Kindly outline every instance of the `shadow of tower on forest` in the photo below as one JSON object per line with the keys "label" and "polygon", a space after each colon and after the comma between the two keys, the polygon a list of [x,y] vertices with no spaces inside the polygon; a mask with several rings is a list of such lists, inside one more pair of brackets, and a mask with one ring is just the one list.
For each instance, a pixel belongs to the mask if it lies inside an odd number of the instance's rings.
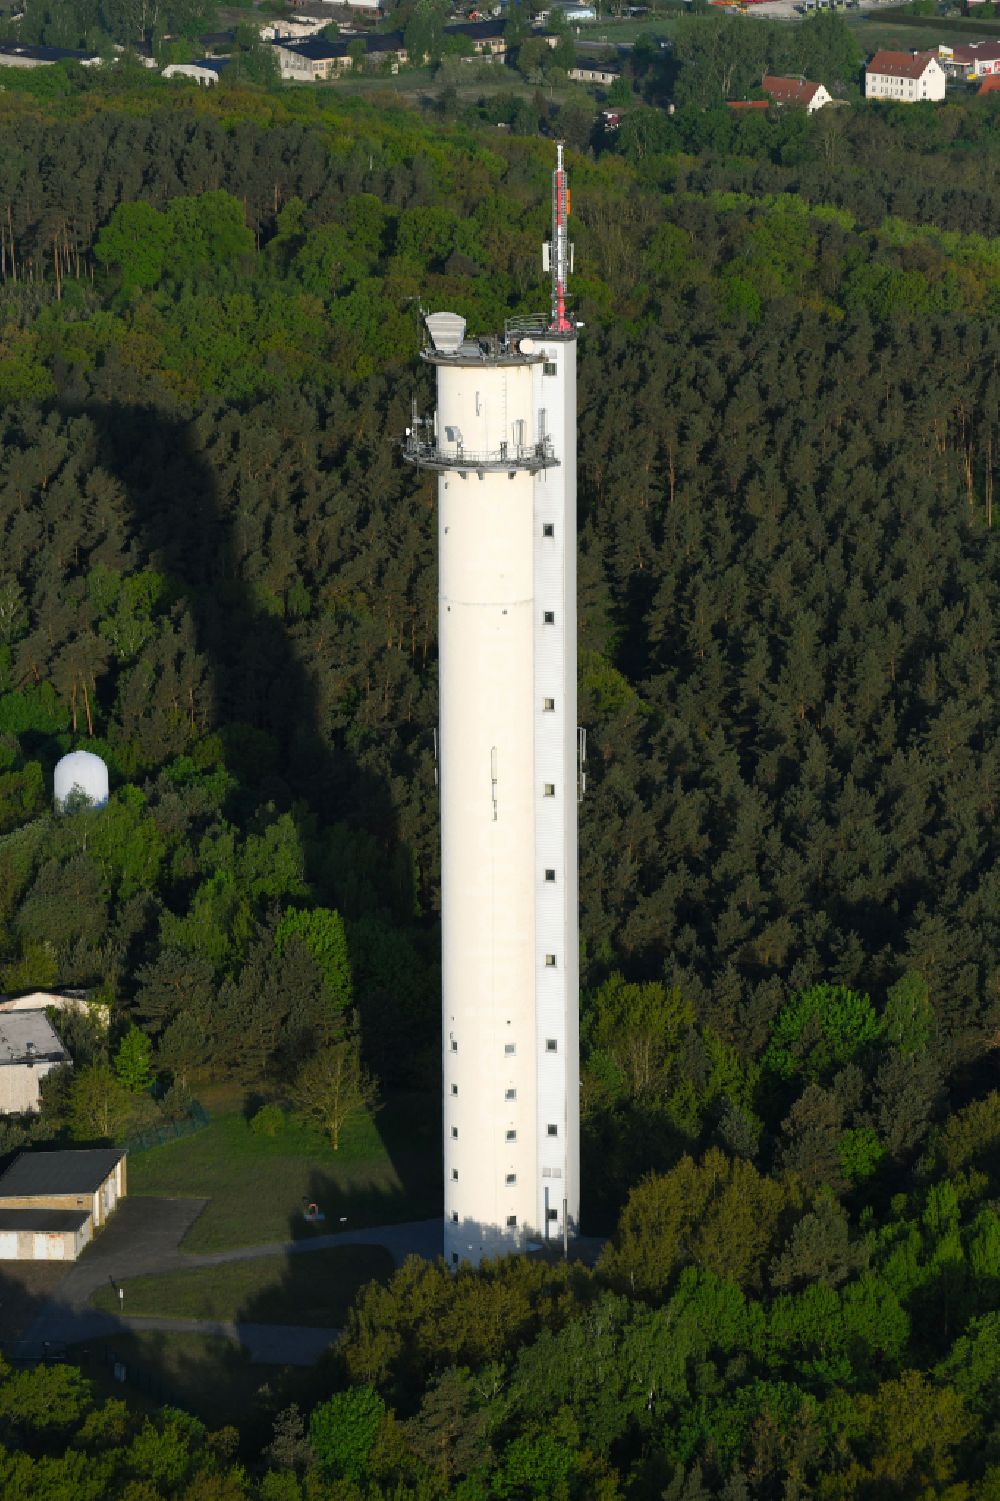
{"label": "shadow of tower on forest", "polygon": [[[387,776],[360,764],[340,735],[335,746],[324,712],[320,690],[293,639],[290,621],[280,615],[259,576],[277,545],[272,539],[288,521],[274,501],[253,499],[254,491],[274,483],[257,471],[266,459],[267,443],[242,442],[244,427],[222,436],[206,428],[206,415],[188,421],[151,406],[109,401],[86,401],[60,408],[66,420],[85,419],[91,426],[94,461],[123,491],[139,562],[166,575],[191,619],[194,640],[182,644],[205,660],[206,670],[196,698],[179,704],[176,711],[192,715],[200,733],[217,732],[223,740],[226,766],[238,776],[237,817],[269,803],[281,812],[306,804],[320,833],[334,824],[371,835],[381,866],[376,879],[390,913],[398,869],[409,865],[409,852],[403,847]],[[318,861],[322,899],[336,906],[328,861]],[[276,418],[276,454],[290,438]],[[213,464],[212,443],[217,444],[224,486]],[[248,436],[259,439],[259,429],[247,424]],[[371,1051],[378,1057],[379,1041],[371,1038]]]}
{"label": "shadow of tower on forest", "polygon": [[67,416],[85,416],[92,425],[100,464],[126,491],[137,542],[152,566],[165,573],[183,597],[195,625],[196,647],[208,663],[208,703],[192,706],[201,727],[219,729],[247,792],[281,806],[301,797],[326,821],[361,822],[379,835],[388,850],[398,834],[386,780],[363,771],[346,749],[333,750],[320,727],[317,689],[293,647],[288,622],[264,606],[260,586],[242,575],[242,559],[253,551],[261,563],[279,518],[241,501],[240,490],[257,482],[251,456],[240,464],[225,505],[209,456],[195,444],[198,421],[186,422],[148,406],[89,403]]}

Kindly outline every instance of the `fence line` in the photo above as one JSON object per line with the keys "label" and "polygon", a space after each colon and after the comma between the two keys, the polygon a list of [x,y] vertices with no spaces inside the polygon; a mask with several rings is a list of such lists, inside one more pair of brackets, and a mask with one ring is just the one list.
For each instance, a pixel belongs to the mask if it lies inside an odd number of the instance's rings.
{"label": "fence line", "polygon": [[164,1123],[127,1140],[123,1144],[128,1152],[142,1151],[194,1133],[204,1128],[209,1122],[209,1116],[200,1102],[194,1100],[186,1116],[177,1121]]}

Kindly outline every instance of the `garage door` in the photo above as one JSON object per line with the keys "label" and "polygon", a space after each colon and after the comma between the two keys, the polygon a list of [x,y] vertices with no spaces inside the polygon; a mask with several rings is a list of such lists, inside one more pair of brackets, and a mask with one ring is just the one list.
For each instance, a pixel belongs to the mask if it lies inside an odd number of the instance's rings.
{"label": "garage door", "polygon": [[13,1231],[0,1232],[0,1260],[10,1260],[17,1259],[17,1233]]}
{"label": "garage door", "polygon": [[57,1234],[34,1234],[34,1260],[64,1259],[65,1249],[62,1236]]}

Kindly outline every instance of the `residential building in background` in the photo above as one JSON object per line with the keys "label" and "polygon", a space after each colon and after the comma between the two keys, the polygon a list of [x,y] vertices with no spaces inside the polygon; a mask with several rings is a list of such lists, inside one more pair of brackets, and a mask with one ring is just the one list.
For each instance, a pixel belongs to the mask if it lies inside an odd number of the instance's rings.
{"label": "residential building in background", "polygon": [[893,99],[899,102],[916,102],[922,100],[940,101],[945,98],[946,74],[935,52],[896,52],[879,50],[873,57],[865,69],[865,97],[869,99]]}
{"label": "residential building in background", "polygon": [[833,102],[832,97],[823,84],[799,78],[791,78],[772,75],[763,75],[761,87],[774,105],[799,107],[804,108],[808,113],[812,113]]}
{"label": "residential building in background", "polygon": [[578,57],[575,61],[574,66],[568,70],[568,78],[573,81],[609,86],[621,77],[621,70],[617,64]]}

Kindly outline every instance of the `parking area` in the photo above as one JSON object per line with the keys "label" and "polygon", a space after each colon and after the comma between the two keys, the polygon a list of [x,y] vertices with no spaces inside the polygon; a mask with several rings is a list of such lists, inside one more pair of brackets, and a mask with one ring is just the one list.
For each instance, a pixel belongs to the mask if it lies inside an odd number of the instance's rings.
{"label": "parking area", "polygon": [[23,1336],[35,1320],[46,1302],[58,1293],[61,1284],[72,1269],[70,1263],[46,1262],[0,1262],[0,1348],[8,1349]]}

